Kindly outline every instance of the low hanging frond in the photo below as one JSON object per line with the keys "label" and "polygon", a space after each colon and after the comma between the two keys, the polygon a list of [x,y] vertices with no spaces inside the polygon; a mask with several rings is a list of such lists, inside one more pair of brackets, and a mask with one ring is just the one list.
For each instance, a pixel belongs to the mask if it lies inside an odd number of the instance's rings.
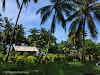
{"label": "low hanging frond", "polygon": [[69,28],[69,30],[70,34],[75,33],[76,33],[77,29],[77,25],[79,24],[80,18],[81,17],[77,17],[71,24]]}
{"label": "low hanging frond", "polygon": [[54,14],[51,26],[51,32],[54,33],[55,27],[55,16]]}
{"label": "low hanging frond", "polygon": [[63,28],[64,29],[66,30],[66,22],[64,18],[63,13],[57,8],[56,7],[57,16],[59,23],[60,21]]}
{"label": "low hanging frond", "polygon": [[90,32],[93,38],[94,37],[95,38],[97,33],[96,28],[96,26],[91,15],[88,13],[87,17],[88,21],[88,25]]}
{"label": "low hanging frond", "polygon": [[2,0],[2,6],[4,12],[5,10],[6,0]]}
{"label": "low hanging frond", "polygon": [[16,0],[17,6],[19,8],[20,8],[20,4],[19,0]]}
{"label": "low hanging frond", "polygon": [[77,11],[71,15],[66,19],[66,22],[71,21],[76,17],[79,15],[80,15],[80,10]]}
{"label": "low hanging frond", "polygon": [[39,0],[34,0],[35,3],[39,2],[37,1]]}

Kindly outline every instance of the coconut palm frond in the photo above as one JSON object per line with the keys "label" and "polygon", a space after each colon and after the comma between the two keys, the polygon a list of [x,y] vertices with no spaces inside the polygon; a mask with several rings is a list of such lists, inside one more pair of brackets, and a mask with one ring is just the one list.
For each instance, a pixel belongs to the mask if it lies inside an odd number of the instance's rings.
{"label": "coconut palm frond", "polygon": [[84,25],[83,21],[84,21],[82,17],[79,22],[79,24],[77,28],[76,35],[76,36],[80,36],[82,32],[83,28],[83,23]]}
{"label": "coconut palm frond", "polygon": [[2,0],[2,6],[4,12],[5,10],[6,0]]}
{"label": "coconut palm frond", "polygon": [[55,29],[55,16],[54,14],[51,26],[51,32],[54,33]]}
{"label": "coconut palm frond", "polygon": [[96,26],[91,15],[88,13],[87,17],[88,23],[88,25],[90,32],[93,38],[94,37],[95,38],[97,33],[96,28]]}
{"label": "coconut palm frond", "polygon": [[35,3],[39,2],[37,1],[39,0],[34,0]]}
{"label": "coconut palm frond", "polygon": [[71,15],[66,19],[66,22],[71,21],[76,17],[79,15],[80,15],[80,10],[77,11]]}
{"label": "coconut palm frond", "polygon": [[45,6],[41,8],[38,10],[37,10],[36,14],[39,14],[40,12],[41,15],[46,13],[47,11],[48,13],[48,10],[52,9],[52,5],[48,5],[46,6]]}
{"label": "coconut palm frond", "polygon": [[61,22],[61,24],[64,30],[65,29],[66,31],[66,22],[64,18],[63,14],[58,8],[54,8],[56,9],[56,14],[57,12],[56,16],[59,22]]}
{"label": "coconut palm frond", "polygon": [[69,28],[69,30],[70,34],[75,33],[77,31],[77,27],[79,23],[80,19],[80,17],[77,17],[71,24]]}
{"label": "coconut palm frond", "polygon": [[20,8],[20,4],[19,0],[16,0],[17,6],[19,8]]}

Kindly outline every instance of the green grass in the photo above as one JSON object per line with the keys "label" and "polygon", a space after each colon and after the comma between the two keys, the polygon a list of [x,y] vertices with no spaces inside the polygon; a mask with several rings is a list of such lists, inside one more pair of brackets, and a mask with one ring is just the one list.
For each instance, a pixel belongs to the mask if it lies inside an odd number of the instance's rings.
{"label": "green grass", "polygon": [[62,64],[45,64],[31,65],[20,65],[10,64],[6,65],[8,64],[4,65],[0,65],[0,69],[1,73],[3,71],[27,71],[31,73],[28,75],[83,75],[84,72],[94,72],[98,74],[96,75],[100,75],[100,66],[96,67],[95,64],[88,64],[90,63],[86,64],[83,64],[79,62],[68,62],[70,63]]}

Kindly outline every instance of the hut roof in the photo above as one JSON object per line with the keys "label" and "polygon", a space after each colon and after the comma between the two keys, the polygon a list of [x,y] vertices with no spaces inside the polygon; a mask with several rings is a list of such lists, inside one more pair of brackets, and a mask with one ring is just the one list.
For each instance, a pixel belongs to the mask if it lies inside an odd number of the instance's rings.
{"label": "hut roof", "polygon": [[15,47],[15,51],[37,51],[39,50],[35,47],[29,46],[15,46],[14,49]]}

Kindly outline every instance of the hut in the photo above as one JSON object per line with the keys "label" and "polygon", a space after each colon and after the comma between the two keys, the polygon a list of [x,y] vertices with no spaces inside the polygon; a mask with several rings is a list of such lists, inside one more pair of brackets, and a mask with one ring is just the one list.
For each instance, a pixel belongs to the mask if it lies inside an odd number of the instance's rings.
{"label": "hut", "polygon": [[39,51],[37,47],[27,46],[15,46],[14,48],[16,52],[20,52],[21,55],[24,55],[22,54],[26,52],[29,53],[30,56],[35,56],[33,55],[37,56],[39,53]]}

